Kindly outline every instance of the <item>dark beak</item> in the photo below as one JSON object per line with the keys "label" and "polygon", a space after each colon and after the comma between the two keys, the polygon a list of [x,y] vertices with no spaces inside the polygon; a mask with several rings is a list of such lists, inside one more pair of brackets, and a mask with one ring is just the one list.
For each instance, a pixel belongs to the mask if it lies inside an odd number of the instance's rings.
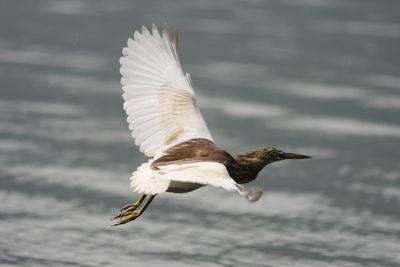
{"label": "dark beak", "polygon": [[284,159],[308,159],[312,157],[310,156],[300,154],[290,153],[282,152],[281,158]]}

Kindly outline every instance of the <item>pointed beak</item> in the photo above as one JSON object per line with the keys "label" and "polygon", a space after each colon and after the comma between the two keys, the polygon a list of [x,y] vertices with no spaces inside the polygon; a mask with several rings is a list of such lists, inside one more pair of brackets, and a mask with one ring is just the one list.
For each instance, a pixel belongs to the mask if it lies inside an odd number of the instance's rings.
{"label": "pointed beak", "polygon": [[282,159],[308,159],[312,157],[310,156],[300,154],[290,153],[283,152],[283,154],[281,156]]}

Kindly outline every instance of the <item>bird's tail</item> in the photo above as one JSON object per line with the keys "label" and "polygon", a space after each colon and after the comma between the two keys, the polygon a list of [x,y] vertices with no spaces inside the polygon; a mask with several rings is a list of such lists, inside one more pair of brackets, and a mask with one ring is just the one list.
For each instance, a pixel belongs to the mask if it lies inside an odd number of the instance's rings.
{"label": "bird's tail", "polygon": [[170,181],[157,179],[160,174],[155,170],[151,170],[151,161],[144,163],[138,167],[136,171],[132,173],[132,175],[130,178],[130,186],[133,191],[142,194],[149,194],[154,195],[162,193],[166,191],[169,187]]}

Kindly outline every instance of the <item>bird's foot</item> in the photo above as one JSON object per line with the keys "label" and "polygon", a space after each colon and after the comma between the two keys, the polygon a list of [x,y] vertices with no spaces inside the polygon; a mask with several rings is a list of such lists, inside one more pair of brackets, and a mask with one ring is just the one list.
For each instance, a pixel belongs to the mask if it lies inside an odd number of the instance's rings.
{"label": "bird's foot", "polygon": [[117,223],[116,223],[111,226],[116,226],[128,223],[129,222],[134,220],[140,216],[143,212],[143,211],[141,208],[140,210],[126,211],[116,216],[114,219],[119,219]]}
{"label": "bird's foot", "polygon": [[144,193],[138,200],[131,204],[126,205],[121,209],[119,214],[112,218],[112,220],[124,217],[127,212],[131,212],[136,210],[142,203],[144,200],[146,196]]}
{"label": "bird's foot", "polygon": [[142,215],[147,208],[155,197],[157,195],[151,195],[150,197],[139,210],[137,210],[141,205],[146,197],[146,194],[143,194],[135,203],[128,205],[124,206],[121,210],[120,214],[116,215],[112,220],[114,219],[118,219],[118,222],[112,225],[113,226],[117,226],[123,224],[125,224],[136,219],[137,218]]}
{"label": "bird's foot", "polygon": [[128,208],[124,209],[125,207],[122,209],[121,208],[121,212],[117,215],[112,218],[112,220],[118,219],[126,216],[137,209],[140,206],[138,205],[133,204],[125,206]]}
{"label": "bird's foot", "polygon": [[141,203],[137,201],[136,202],[125,206],[121,209],[119,214],[112,218],[113,219],[121,218],[122,217],[126,216],[127,213],[130,212],[134,211],[139,207]]}

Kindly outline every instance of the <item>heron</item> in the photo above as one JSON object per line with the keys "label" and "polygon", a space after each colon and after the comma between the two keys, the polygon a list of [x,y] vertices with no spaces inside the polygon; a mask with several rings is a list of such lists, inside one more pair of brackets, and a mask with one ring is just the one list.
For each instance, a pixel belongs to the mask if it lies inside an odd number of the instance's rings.
{"label": "heron", "polygon": [[262,191],[249,189],[242,185],[256,179],[262,168],[271,163],[288,159],[307,159],[311,156],[285,152],[273,147],[265,146],[234,156],[217,146],[214,141],[199,109],[189,73],[183,73],[178,55],[178,32],[176,28],[171,34],[166,23],[159,30],[154,23],[150,29],[142,25],[141,31],[135,31],[132,38],[128,39],[127,46],[123,48],[120,63],[121,82],[123,91],[123,107],[127,115],[127,121],[135,143],[149,160],[139,166],[130,178],[130,188],[142,196],[133,203],[125,206],[121,209],[119,214],[114,217],[117,221],[113,226],[125,224],[136,219],[144,213],[156,196],[165,192],[178,193],[186,193],[207,185],[238,193],[250,202],[255,202],[261,198]]}

